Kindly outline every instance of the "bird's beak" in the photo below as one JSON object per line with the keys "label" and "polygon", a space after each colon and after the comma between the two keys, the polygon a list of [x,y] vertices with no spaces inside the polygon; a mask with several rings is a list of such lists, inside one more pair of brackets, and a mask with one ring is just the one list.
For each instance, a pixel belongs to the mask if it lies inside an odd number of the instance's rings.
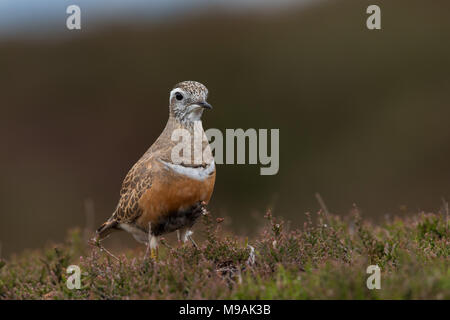
{"label": "bird's beak", "polygon": [[196,103],[196,104],[203,108],[207,109],[211,109],[213,108],[209,103],[205,102],[200,102]]}

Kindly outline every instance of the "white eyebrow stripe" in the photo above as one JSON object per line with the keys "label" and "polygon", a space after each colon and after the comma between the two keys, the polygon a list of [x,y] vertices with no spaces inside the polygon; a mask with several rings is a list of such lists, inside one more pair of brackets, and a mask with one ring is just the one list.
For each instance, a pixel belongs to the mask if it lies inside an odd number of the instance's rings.
{"label": "white eyebrow stripe", "polygon": [[211,173],[213,173],[215,169],[215,164],[214,160],[208,165],[205,167],[195,167],[197,168],[182,166],[184,165],[170,163],[163,160],[158,160],[162,163],[168,168],[174,171],[179,174],[186,176],[193,179],[202,181],[209,177],[210,177]]}
{"label": "white eyebrow stripe", "polygon": [[177,88],[173,89],[170,93],[169,98],[169,102],[172,99],[173,95],[177,92],[185,94],[185,90],[184,92],[181,88]]}

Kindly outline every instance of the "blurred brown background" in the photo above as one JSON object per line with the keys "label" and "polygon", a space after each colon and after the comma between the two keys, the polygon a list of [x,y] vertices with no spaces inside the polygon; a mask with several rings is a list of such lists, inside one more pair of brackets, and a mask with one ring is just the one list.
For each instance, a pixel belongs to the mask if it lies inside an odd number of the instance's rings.
{"label": "blurred brown background", "polygon": [[[52,28],[40,20],[16,33],[14,29],[0,39],[0,140],[1,144],[0,215],[0,237],[4,255],[63,239],[69,228],[86,226],[85,201],[93,201],[95,209],[95,227],[108,217],[116,206],[120,185],[128,170],[153,142],[164,127],[168,114],[168,93],[174,84],[183,80],[197,80],[208,86],[214,110],[204,115],[204,128],[280,128],[280,170],[277,176],[259,176],[259,165],[218,165],[216,188],[211,205],[213,215],[228,216],[229,226],[239,233],[251,233],[262,221],[262,216],[267,208],[297,224],[304,220],[304,212],[319,209],[314,193],[319,191],[332,212],[345,215],[355,202],[365,215],[376,220],[387,214],[439,209],[442,197],[450,198],[450,35],[449,2],[416,0],[381,1],[342,0],[309,2],[303,6],[290,0],[278,8],[199,5],[157,17],[140,14],[137,20],[129,13],[123,17],[104,19],[99,23],[82,9],[82,31],[68,31],[65,27],[65,6],[59,21]],[[365,26],[368,4],[378,4],[382,11],[382,31],[369,31]],[[116,239],[135,245],[127,234]],[[49,30],[35,34],[26,34],[41,27]]]}

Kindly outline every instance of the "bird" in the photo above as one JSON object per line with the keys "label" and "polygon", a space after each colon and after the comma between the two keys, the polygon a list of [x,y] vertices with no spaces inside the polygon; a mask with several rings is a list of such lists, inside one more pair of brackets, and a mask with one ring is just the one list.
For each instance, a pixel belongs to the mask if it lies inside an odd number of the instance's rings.
{"label": "bird", "polygon": [[[206,206],[209,202],[215,185],[216,169],[210,146],[202,125],[202,115],[205,109],[212,109],[211,105],[207,102],[208,90],[205,85],[195,81],[184,81],[175,85],[169,95],[169,116],[165,128],[157,139],[128,172],[122,183],[119,200],[116,208],[109,219],[98,228],[92,241],[100,246],[100,242],[113,232],[121,230],[128,232],[139,242],[147,245],[146,257],[150,249],[150,256],[156,260],[159,238],[163,235],[176,231],[179,242],[191,241],[196,248],[196,244],[192,237],[192,228],[196,221],[201,215],[206,213]],[[184,149],[180,147],[180,141],[174,138],[180,132],[185,134],[188,147]],[[195,142],[199,146],[196,151]]]}

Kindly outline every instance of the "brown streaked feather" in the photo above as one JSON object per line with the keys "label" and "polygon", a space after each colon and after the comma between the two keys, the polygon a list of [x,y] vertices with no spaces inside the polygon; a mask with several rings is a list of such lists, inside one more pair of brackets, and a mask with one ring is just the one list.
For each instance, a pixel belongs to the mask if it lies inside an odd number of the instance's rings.
{"label": "brown streaked feather", "polygon": [[96,235],[95,240],[98,241],[99,241],[105,238],[111,233],[116,230],[117,230],[118,222],[112,218],[110,218],[110,219],[101,225],[96,231]]}
{"label": "brown streaked feather", "polygon": [[146,157],[142,157],[131,169],[124,180],[120,193],[120,200],[116,211],[114,217],[118,222],[125,223],[130,223],[136,220],[141,215],[142,211],[138,204],[139,200],[146,191],[151,188],[152,182],[152,170],[151,159],[147,159]]}

